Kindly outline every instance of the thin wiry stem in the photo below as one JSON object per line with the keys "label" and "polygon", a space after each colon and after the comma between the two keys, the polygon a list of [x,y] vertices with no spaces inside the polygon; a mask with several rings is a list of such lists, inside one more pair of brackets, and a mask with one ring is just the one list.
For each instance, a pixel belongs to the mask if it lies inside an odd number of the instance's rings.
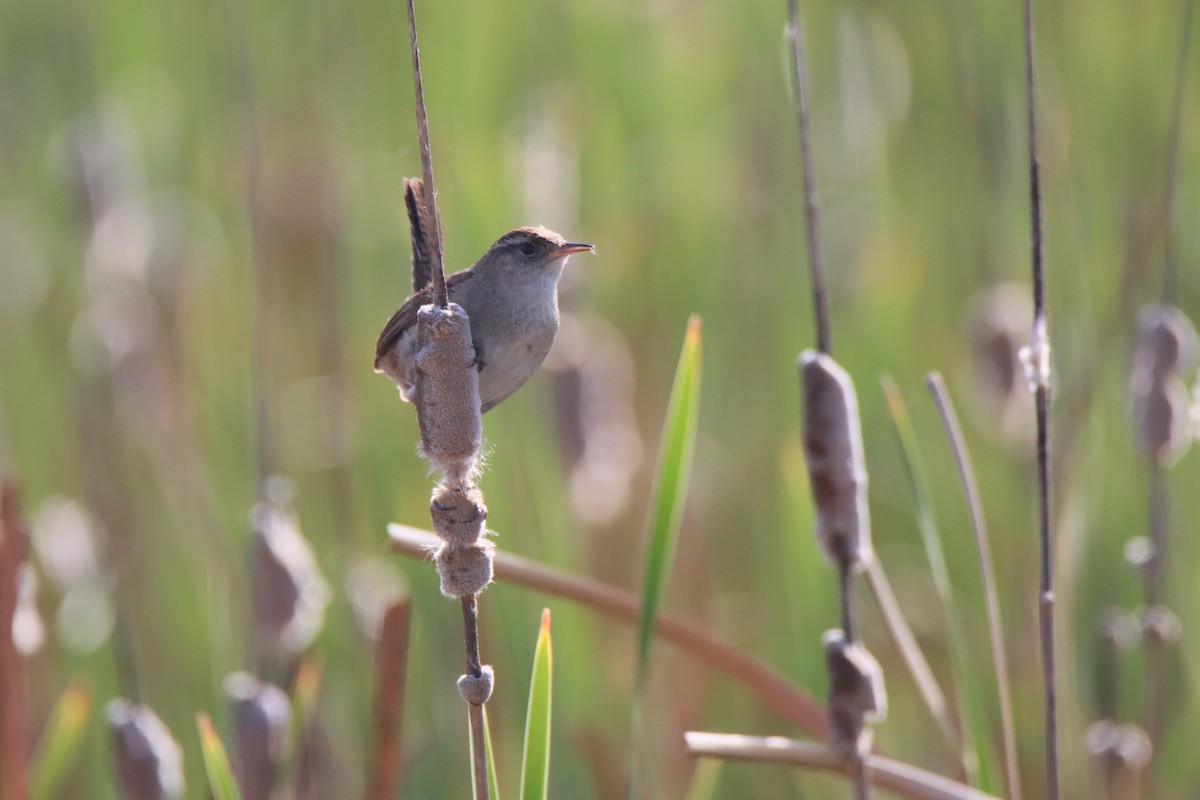
{"label": "thin wiry stem", "polygon": [[989,540],[977,482],[956,411],[941,375],[935,371],[926,376],[926,384],[933,398],[953,453],[972,523],[985,593],[989,633],[1000,706],[1002,736],[1005,756],[1009,797],[1013,800],[1022,800],[1018,767],[1011,695],[999,604]]}
{"label": "thin wiry stem", "polygon": [[1183,103],[1190,49],[1192,28],[1195,16],[1196,0],[1183,0],[1183,22],[1180,32],[1180,44],[1176,67],[1171,119],[1169,130],[1164,171],[1161,222],[1163,237],[1163,276],[1162,297],[1164,302],[1175,304],[1179,289],[1179,268],[1174,247],[1174,212],[1183,111]]}
{"label": "thin wiry stem", "polygon": [[490,795],[490,789],[487,771],[487,755],[485,738],[484,715],[483,706],[471,703],[467,703],[468,709],[471,744],[472,767],[474,786],[474,800],[487,800]]}
{"label": "thin wiry stem", "polygon": [[[688,753],[693,756],[787,764],[849,775],[854,768],[842,755],[823,745],[780,737],[763,737],[732,734],[688,731],[684,735]],[[866,772],[870,782],[881,789],[916,800],[1000,800],[994,796],[944,777],[873,753],[866,758]]]}
{"label": "thin wiry stem", "polygon": [[1032,0],[1023,0],[1023,35],[1026,88],[1029,164],[1031,231],[1031,259],[1034,313],[1034,331],[1030,351],[1033,368],[1037,434],[1037,473],[1038,477],[1041,579],[1039,598],[1039,617],[1044,687],[1047,800],[1059,800],[1060,788],[1055,653],[1053,569],[1053,544],[1050,515],[1049,454],[1049,398],[1048,341],[1045,310],[1044,255],[1040,181],[1040,165],[1037,146],[1036,95]]}
{"label": "thin wiry stem", "polygon": [[407,0],[410,45],[415,95],[415,110],[419,150],[421,159],[426,211],[431,224],[433,263],[432,284],[435,302],[444,309],[449,303],[445,277],[440,219],[437,209],[430,141],[421,72],[414,4],[414,0]]}
{"label": "thin wiry stem", "polygon": [[813,171],[811,139],[803,45],[803,34],[796,0],[788,0],[789,22],[788,34],[792,44],[792,65],[803,170],[808,251],[816,328],[817,345],[819,352],[831,353],[831,340],[818,221],[819,200],[816,191]]}

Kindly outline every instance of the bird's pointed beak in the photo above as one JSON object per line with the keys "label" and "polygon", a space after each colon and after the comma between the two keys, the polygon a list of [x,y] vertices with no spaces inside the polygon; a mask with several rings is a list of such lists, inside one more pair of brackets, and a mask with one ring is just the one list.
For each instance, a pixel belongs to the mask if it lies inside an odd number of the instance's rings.
{"label": "bird's pointed beak", "polygon": [[555,252],[557,256],[564,257],[577,253],[584,252],[594,252],[594,246],[590,244],[585,243],[567,242],[557,248]]}

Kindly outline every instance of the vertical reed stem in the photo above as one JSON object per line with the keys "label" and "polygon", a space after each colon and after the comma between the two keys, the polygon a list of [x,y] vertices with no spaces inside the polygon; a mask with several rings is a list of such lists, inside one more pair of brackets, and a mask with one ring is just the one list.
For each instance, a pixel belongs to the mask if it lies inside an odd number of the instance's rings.
{"label": "vertical reed stem", "polygon": [[1031,375],[1034,385],[1037,432],[1037,471],[1038,479],[1041,577],[1039,599],[1039,616],[1044,685],[1047,800],[1059,800],[1060,788],[1055,653],[1053,567],[1053,544],[1050,513],[1049,441],[1048,418],[1050,397],[1049,346],[1045,315],[1044,252],[1040,183],[1040,166],[1037,146],[1036,93],[1032,0],[1023,0],[1023,28],[1029,158],[1032,276],[1034,312],[1034,328],[1030,351]]}
{"label": "vertical reed stem", "polygon": [[415,17],[414,0],[407,0],[410,45],[415,95],[415,113],[424,187],[424,200],[431,227],[431,245],[434,265],[432,280],[435,302],[444,309],[449,303],[445,279],[441,227],[436,202],[429,131],[424,97]]}
{"label": "vertical reed stem", "polygon": [[811,138],[803,44],[803,34],[796,0],[789,0],[789,37],[792,42],[792,64],[802,161],[808,250],[816,329],[817,349],[828,355],[831,351],[831,339],[818,220],[819,199],[816,192],[812,158]]}

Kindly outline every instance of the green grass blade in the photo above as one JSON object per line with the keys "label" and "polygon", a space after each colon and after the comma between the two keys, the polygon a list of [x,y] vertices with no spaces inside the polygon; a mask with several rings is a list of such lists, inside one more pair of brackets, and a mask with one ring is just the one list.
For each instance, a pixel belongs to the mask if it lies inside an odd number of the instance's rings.
{"label": "green grass blade", "polygon": [[996,793],[1000,788],[998,781],[998,766],[988,754],[988,728],[985,717],[983,700],[976,671],[969,658],[970,646],[955,605],[950,575],[930,499],[929,484],[916,435],[898,387],[890,376],[884,376],[881,381],[890,419],[899,450],[917,519],[917,524],[930,566],[934,584],[946,616],[954,682],[956,687],[963,737],[961,757],[971,783],[987,792]]}
{"label": "green grass blade", "polygon": [[240,800],[241,796],[232,772],[224,746],[213,728],[210,718],[203,712],[196,716],[201,745],[201,750],[210,791],[215,800]]}
{"label": "green grass blade", "polygon": [[539,634],[536,642],[526,722],[521,781],[521,800],[546,800],[548,789],[548,777],[550,762],[550,747],[553,663],[550,629],[550,612],[548,608],[543,610]]}
{"label": "green grass blade", "polygon": [[640,695],[647,671],[654,619],[666,585],[679,530],[690,472],[697,424],[701,371],[701,325],[699,316],[693,315],[690,319],[677,368],[667,411],[657,467],[649,517],[643,578],[641,611],[638,636],[638,661],[635,693]]}
{"label": "green grass blade", "polygon": [[75,757],[84,736],[91,709],[92,701],[90,692],[79,683],[72,683],[61,693],[39,742],[33,761],[32,777],[29,800],[46,800],[57,795],[56,790],[59,784],[74,765]]}

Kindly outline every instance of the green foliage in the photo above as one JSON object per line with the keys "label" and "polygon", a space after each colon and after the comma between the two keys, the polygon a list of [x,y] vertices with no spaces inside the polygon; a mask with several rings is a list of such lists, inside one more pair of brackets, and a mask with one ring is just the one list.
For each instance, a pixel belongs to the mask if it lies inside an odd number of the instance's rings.
{"label": "green foliage", "polygon": [[56,789],[76,765],[75,759],[86,731],[92,703],[90,692],[79,683],[71,683],[61,694],[42,733],[33,761],[32,776],[29,791],[29,800],[45,800],[57,796]]}
{"label": "green foliage", "polygon": [[207,714],[200,713],[196,720],[199,733],[205,771],[208,778],[208,787],[215,800],[240,800],[241,796],[230,766],[226,751]]}
{"label": "green foliage", "polygon": [[521,777],[521,800],[545,800],[548,796],[548,781],[550,764],[551,718],[553,670],[549,609],[544,609],[536,644],[526,720]]}

